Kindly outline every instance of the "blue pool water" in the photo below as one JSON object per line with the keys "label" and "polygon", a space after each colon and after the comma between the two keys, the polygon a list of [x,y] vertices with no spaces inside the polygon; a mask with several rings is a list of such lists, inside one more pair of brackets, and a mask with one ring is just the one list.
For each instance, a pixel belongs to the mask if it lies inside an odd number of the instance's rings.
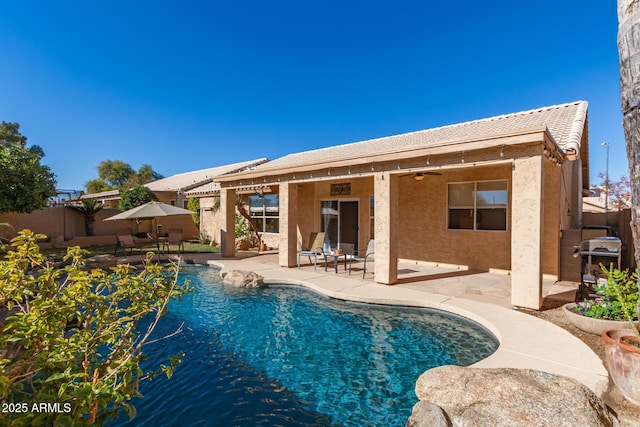
{"label": "blue pool water", "polygon": [[158,335],[169,334],[184,321],[184,332],[179,336],[161,342],[146,350],[155,366],[166,361],[168,355],[186,351],[183,363],[178,366],[172,378],[157,377],[140,387],[145,398],[133,401],[139,413],[132,422],[125,415],[114,422],[115,426],[252,426],[256,425],[309,426],[404,426],[417,399],[413,390],[418,376],[429,368],[447,364],[467,366],[492,354],[499,344],[494,336],[479,325],[462,318],[439,311],[348,303],[327,298],[297,286],[271,286],[265,289],[235,289],[220,285],[218,269],[188,265],[180,275],[190,280],[196,291],[179,302],[173,302],[158,328]]}

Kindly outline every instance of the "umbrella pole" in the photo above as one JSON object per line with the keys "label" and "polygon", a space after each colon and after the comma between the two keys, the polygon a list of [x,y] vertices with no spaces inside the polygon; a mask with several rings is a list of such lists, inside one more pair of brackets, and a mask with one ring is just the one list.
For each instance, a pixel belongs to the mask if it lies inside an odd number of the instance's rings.
{"label": "umbrella pole", "polygon": [[160,259],[160,253],[159,238],[157,221],[157,217],[154,217],[155,227],[155,233],[157,250],[158,260]]}

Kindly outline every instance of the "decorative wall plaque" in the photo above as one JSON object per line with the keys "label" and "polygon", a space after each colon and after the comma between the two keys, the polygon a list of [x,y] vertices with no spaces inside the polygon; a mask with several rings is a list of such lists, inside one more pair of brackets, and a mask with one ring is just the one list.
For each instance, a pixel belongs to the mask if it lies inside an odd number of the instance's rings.
{"label": "decorative wall plaque", "polygon": [[331,196],[350,195],[351,193],[351,183],[340,183],[336,184],[331,184],[330,188],[330,192]]}

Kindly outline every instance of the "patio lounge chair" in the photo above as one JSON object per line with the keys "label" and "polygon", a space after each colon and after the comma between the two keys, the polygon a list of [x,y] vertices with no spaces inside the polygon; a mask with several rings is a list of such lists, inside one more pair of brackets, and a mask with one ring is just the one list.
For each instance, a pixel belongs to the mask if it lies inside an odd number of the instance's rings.
{"label": "patio lounge chair", "polygon": [[352,262],[364,262],[363,273],[363,280],[365,277],[367,265],[367,262],[374,262],[374,258],[375,240],[371,239],[368,244],[363,257],[357,253],[361,251],[355,251],[351,257],[350,256],[349,274],[351,274],[352,266]]}
{"label": "patio lounge chair", "polygon": [[176,245],[179,253],[184,252],[184,243],[182,239],[182,229],[171,229],[168,234],[167,240],[163,242],[163,251],[164,249],[165,245],[167,249],[167,253],[170,253],[170,245]]}
{"label": "patio lounge chair", "polygon": [[301,250],[298,251],[298,262],[297,264],[299,270],[300,266],[300,257],[304,255],[309,257],[309,262],[311,262],[311,256],[315,257],[314,258],[314,270],[316,269],[318,256],[324,256],[323,248],[325,239],[325,232],[312,232],[309,239],[308,246],[303,246]]}
{"label": "patio lounge chair", "polygon": [[129,255],[131,255],[134,248],[138,247],[135,242],[132,235],[128,234],[116,234],[117,243],[114,252],[115,257],[119,248],[123,248],[126,256],[126,249],[129,248],[130,250]]}

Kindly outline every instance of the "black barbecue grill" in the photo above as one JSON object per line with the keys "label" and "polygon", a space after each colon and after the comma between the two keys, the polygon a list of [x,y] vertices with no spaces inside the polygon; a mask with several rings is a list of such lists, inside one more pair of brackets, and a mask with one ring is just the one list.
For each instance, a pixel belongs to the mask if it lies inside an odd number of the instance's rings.
{"label": "black barbecue grill", "polygon": [[608,269],[613,262],[615,268],[620,268],[621,262],[621,250],[622,246],[620,238],[615,237],[600,237],[582,241],[579,249],[575,253],[581,257],[581,282],[578,293],[578,300],[588,296],[593,292],[592,286],[597,283],[606,283],[606,276],[599,266],[602,264]]}

